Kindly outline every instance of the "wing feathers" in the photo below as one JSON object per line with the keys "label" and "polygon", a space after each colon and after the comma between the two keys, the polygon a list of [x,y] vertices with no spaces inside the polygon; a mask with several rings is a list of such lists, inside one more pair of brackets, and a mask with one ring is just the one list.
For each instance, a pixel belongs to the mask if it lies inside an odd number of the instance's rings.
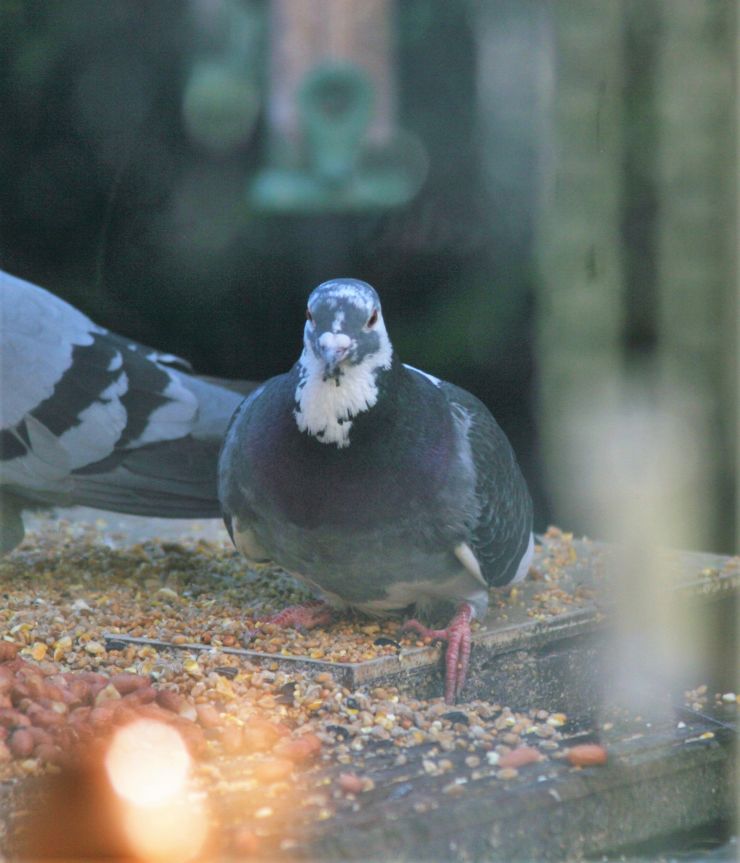
{"label": "wing feathers", "polygon": [[216,466],[221,441],[230,417],[242,399],[242,393],[190,376],[186,361],[135,343],[100,328],[73,307],[44,290],[0,271],[0,488],[37,504],[86,504],[124,512],[177,517],[217,517]]}
{"label": "wing feathers", "polygon": [[486,407],[470,393],[445,381],[441,387],[447,394],[454,411],[463,411],[468,420],[461,425],[470,449],[475,479],[474,499],[475,504],[469,545],[486,583],[491,586],[500,586],[510,583],[517,574],[519,565],[527,551],[532,531],[532,501],[510,443]]}

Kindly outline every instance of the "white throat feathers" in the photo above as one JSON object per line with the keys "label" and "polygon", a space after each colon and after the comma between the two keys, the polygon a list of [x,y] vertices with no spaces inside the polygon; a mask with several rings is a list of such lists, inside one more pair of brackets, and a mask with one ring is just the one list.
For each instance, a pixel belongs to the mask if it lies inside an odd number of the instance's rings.
{"label": "white throat feathers", "polygon": [[[379,395],[377,377],[378,371],[390,369],[394,353],[381,317],[374,328],[379,337],[378,351],[365,355],[359,363],[353,364],[349,361],[342,364],[338,376],[327,376],[325,364],[314,352],[310,344],[308,330],[304,338],[304,349],[299,360],[300,377],[295,394],[296,406],[294,414],[298,428],[325,444],[332,444],[340,448],[349,447],[352,419],[375,405]],[[338,319],[333,328],[336,339],[342,322]]]}

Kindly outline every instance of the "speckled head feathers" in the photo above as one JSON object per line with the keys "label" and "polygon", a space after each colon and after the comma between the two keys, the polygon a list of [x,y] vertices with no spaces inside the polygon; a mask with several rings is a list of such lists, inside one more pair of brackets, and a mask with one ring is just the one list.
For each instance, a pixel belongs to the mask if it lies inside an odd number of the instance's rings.
{"label": "speckled head feathers", "polygon": [[375,290],[368,283],[353,279],[337,279],[321,283],[310,295],[307,306],[307,321],[304,336],[306,347],[312,350],[316,358],[325,362],[329,376],[337,376],[340,364],[349,365],[358,365],[369,355],[376,354],[388,338],[383,324],[380,300]]}
{"label": "speckled head feathers", "polygon": [[375,405],[378,397],[377,375],[391,367],[393,352],[385,327],[379,298],[375,290],[365,282],[347,277],[323,282],[309,295],[304,332],[304,352],[299,362],[300,378],[296,394],[296,419],[300,428],[325,443],[348,446],[351,418]]}
{"label": "speckled head feathers", "polygon": [[308,299],[308,308],[313,312],[320,306],[335,307],[345,301],[354,306],[359,310],[363,310],[369,313],[375,308],[380,308],[380,300],[376,291],[367,283],[358,279],[346,278],[340,278],[327,281],[321,284],[313,290]]}

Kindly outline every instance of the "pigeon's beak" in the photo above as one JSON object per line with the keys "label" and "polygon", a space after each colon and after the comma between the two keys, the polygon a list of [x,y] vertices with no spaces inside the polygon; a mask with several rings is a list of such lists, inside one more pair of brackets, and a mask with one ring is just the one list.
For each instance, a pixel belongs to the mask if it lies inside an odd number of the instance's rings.
{"label": "pigeon's beak", "polygon": [[351,339],[346,335],[325,332],[319,339],[319,346],[325,365],[325,376],[337,378],[339,375],[339,367],[349,354]]}
{"label": "pigeon's beak", "polygon": [[321,353],[328,369],[332,369],[339,365],[346,357],[349,349],[346,347],[342,347],[338,348],[323,348]]}

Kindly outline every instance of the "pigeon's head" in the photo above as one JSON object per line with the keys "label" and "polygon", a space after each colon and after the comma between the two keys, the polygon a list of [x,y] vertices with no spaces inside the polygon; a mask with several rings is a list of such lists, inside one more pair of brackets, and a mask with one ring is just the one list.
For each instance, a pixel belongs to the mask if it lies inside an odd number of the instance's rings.
{"label": "pigeon's head", "polygon": [[313,291],[308,300],[304,333],[304,346],[322,366],[324,380],[333,379],[338,382],[347,369],[370,363],[374,366],[385,365],[392,352],[382,315],[380,300],[375,290],[368,284],[359,280],[345,278],[324,282]]}
{"label": "pigeon's head", "polygon": [[370,285],[359,280],[344,278],[324,282],[313,291],[308,300],[304,333],[304,349],[298,363],[298,381],[295,394],[296,407],[294,412],[298,428],[324,444],[335,444],[338,448],[348,447],[354,418],[375,406],[385,389],[380,381],[393,366],[393,350],[386,331],[378,295]]}

